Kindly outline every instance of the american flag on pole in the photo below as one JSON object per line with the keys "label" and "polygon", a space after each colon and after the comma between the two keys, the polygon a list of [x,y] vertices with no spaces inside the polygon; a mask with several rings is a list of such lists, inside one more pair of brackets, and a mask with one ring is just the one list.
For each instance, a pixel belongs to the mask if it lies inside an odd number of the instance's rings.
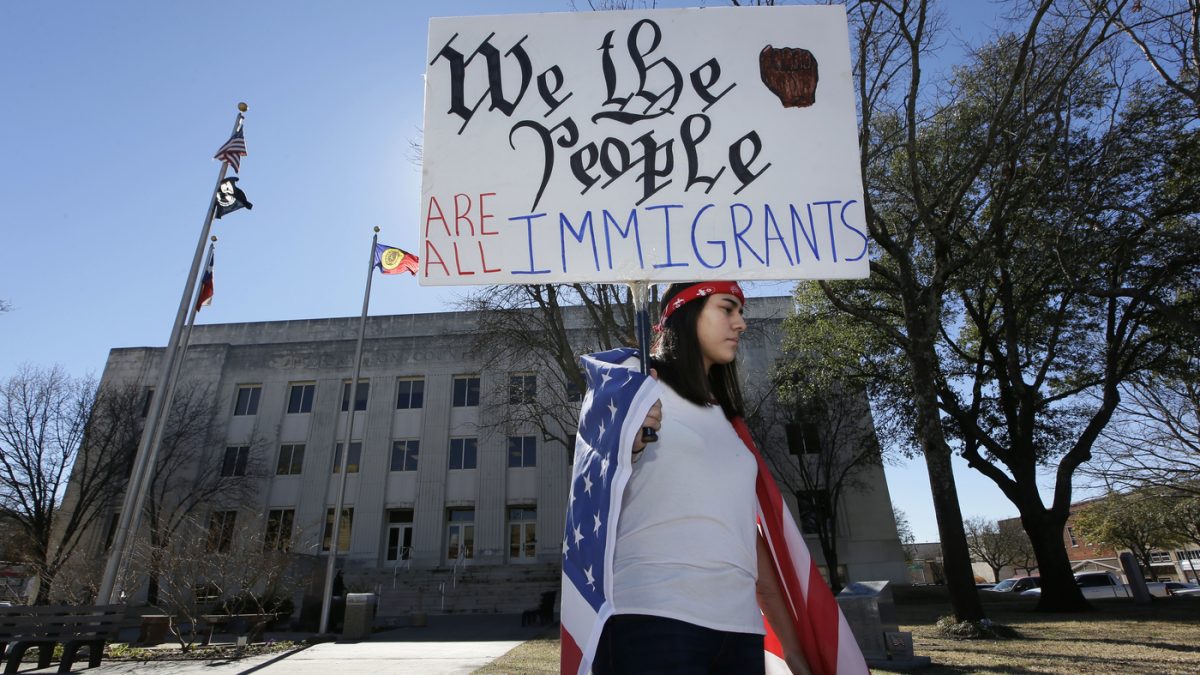
{"label": "american flag on pole", "polygon": [[[583,675],[589,671],[604,623],[615,612],[611,601],[614,546],[624,488],[632,472],[631,457],[633,440],[653,403],[660,397],[659,383],[625,363],[639,353],[626,348],[585,356],[581,359],[589,389],[582,406],[563,545],[560,674]],[[830,590],[821,577],[768,469],[754,447],[743,421],[736,420],[734,427],[758,460],[759,472],[756,487],[760,523],[775,560],[776,569],[792,616],[793,626],[814,675],[862,675],[870,671]],[[769,675],[788,673],[780,642],[764,619],[767,629],[764,657]]]}
{"label": "american flag on pole", "polygon": [[221,147],[214,156],[215,159],[227,162],[235,172],[239,172],[240,162],[240,158],[247,155],[246,145],[243,132],[244,115],[239,114],[235,130],[231,136]]}

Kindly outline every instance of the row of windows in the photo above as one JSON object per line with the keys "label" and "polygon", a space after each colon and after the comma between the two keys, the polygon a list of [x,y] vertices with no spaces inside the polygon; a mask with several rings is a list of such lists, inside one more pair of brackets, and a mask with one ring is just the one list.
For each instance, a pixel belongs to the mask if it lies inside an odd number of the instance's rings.
{"label": "row of windows", "polygon": [[[452,407],[474,407],[479,405],[480,395],[480,378],[476,376],[458,376],[453,378],[452,393]],[[421,378],[403,378],[398,381],[395,409],[419,409],[423,407],[425,381]],[[519,374],[510,376],[509,393],[509,403],[514,404],[530,403],[537,398],[537,382],[535,374]],[[315,390],[315,383],[294,383],[289,386],[287,414],[302,414],[312,412]],[[262,385],[240,385],[235,393],[234,416],[252,416],[258,413]],[[371,384],[365,380],[359,382],[353,397],[350,391],[352,382],[344,382],[341,395],[340,410],[344,412],[349,410],[353,398],[354,411],[366,411]],[[582,390],[573,382],[568,382],[567,397],[570,402],[579,402],[582,398]]]}
{"label": "row of windows", "polygon": [[[480,378],[476,376],[458,376],[453,379],[452,403],[453,407],[472,407],[479,406]],[[424,378],[400,378],[397,385],[396,409],[419,409],[423,408]],[[298,414],[311,413],[315,394],[315,383],[294,383],[289,386],[287,409],[287,414]],[[509,402],[513,404],[529,403],[535,399],[537,391],[536,375],[532,374],[511,375],[509,391]],[[235,395],[234,416],[252,416],[258,413],[262,385],[241,385]],[[359,381],[354,398],[354,411],[365,411],[369,395],[369,381]],[[581,402],[583,390],[573,381],[568,381],[566,389],[567,399],[571,402]],[[343,382],[340,411],[349,411],[351,382]],[[147,416],[154,389],[148,386],[144,393],[142,416]]]}
{"label": "row of windows", "polygon": [[[534,468],[537,464],[537,444],[535,436],[509,436],[508,441],[507,464],[509,468]],[[449,449],[449,468],[453,470],[477,469],[478,460],[478,438],[451,438]],[[389,466],[389,471],[417,471],[421,444],[417,439],[393,440]],[[306,446],[302,444],[281,444],[275,470],[275,475],[300,475],[303,470]],[[251,446],[227,446],[221,467],[221,477],[246,476]],[[359,472],[362,450],[362,442],[351,442],[349,455],[346,460],[348,474]],[[333,473],[341,473],[343,443],[336,443],[332,468]]]}
{"label": "row of windows", "polygon": [[[509,534],[509,556],[514,559],[532,559],[536,553],[536,506],[519,506],[508,508]],[[473,558],[475,509],[458,509],[447,510],[446,559]],[[411,551],[413,532],[413,511],[409,509],[389,510],[387,521],[386,561],[407,560]],[[271,509],[267,515],[263,544],[264,551],[290,551],[295,532],[295,509]],[[209,552],[228,552],[233,546],[238,511],[233,510],[211,512],[206,543]],[[354,507],[345,507],[338,527],[337,546],[339,551],[349,551],[354,518]],[[328,551],[333,541],[334,509],[327,507],[322,535],[322,551]],[[110,534],[106,546],[112,545]],[[111,523],[116,522],[115,514]]]}
{"label": "row of windows", "polygon": [[[311,413],[315,394],[315,383],[294,383],[289,385],[287,414],[298,414]],[[419,409],[423,407],[424,379],[399,379],[396,405],[396,409]],[[235,395],[234,416],[252,416],[258,413],[262,385],[240,385]],[[353,397],[354,411],[366,411],[370,388],[369,381],[360,381]],[[341,395],[340,410],[344,412],[348,411],[351,403],[351,382],[344,382]],[[475,392],[478,391],[478,377],[455,378],[456,386],[459,381],[469,382],[474,381]],[[478,398],[476,394],[475,402],[468,405],[478,405]],[[456,406],[467,405],[456,403]]]}

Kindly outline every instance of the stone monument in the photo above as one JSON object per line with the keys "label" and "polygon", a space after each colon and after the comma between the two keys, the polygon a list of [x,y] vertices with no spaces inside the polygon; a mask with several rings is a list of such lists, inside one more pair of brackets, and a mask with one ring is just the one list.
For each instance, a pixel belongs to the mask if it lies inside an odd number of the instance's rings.
{"label": "stone monument", "polygon": [[930,665],[931,658],[914,655],[912,633],[899,630],[892,593],[888,581],[850,582],[837,596],[838,603],[867,662],[868,666],[900,671],[916,670]]}

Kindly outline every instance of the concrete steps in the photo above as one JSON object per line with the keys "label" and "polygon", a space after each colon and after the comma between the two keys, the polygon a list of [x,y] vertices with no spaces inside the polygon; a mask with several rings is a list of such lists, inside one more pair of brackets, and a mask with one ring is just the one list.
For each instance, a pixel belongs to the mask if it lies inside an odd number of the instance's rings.
{"label": "concrete steps", "polygon": [[346,571],[346,582],[349,587],[367,589],[378,592],[377,616],[381,618],[406,616],[418,610],[430,614],[470,614],[519,613],[536,607],[542,594],[547,591],[558,591],[561,581],[561,568],[556,564],[534,564],[530,565],[470,565],[459,569],[457,576],[448,568],[401,570],[394,574],[391,568],[365,569]]}

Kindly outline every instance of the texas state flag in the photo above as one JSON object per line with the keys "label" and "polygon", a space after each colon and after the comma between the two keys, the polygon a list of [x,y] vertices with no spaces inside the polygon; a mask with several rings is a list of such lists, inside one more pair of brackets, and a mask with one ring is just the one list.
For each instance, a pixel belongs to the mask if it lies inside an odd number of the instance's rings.
{"label": "texas state flag", "polygon": [[202,307],[210,305],[214,292],[214,280],[213,276],[214,264],[214,251],[211,243],[204,272],[201,282],[199,294],[195,306],[195,311],[198,312]]}

